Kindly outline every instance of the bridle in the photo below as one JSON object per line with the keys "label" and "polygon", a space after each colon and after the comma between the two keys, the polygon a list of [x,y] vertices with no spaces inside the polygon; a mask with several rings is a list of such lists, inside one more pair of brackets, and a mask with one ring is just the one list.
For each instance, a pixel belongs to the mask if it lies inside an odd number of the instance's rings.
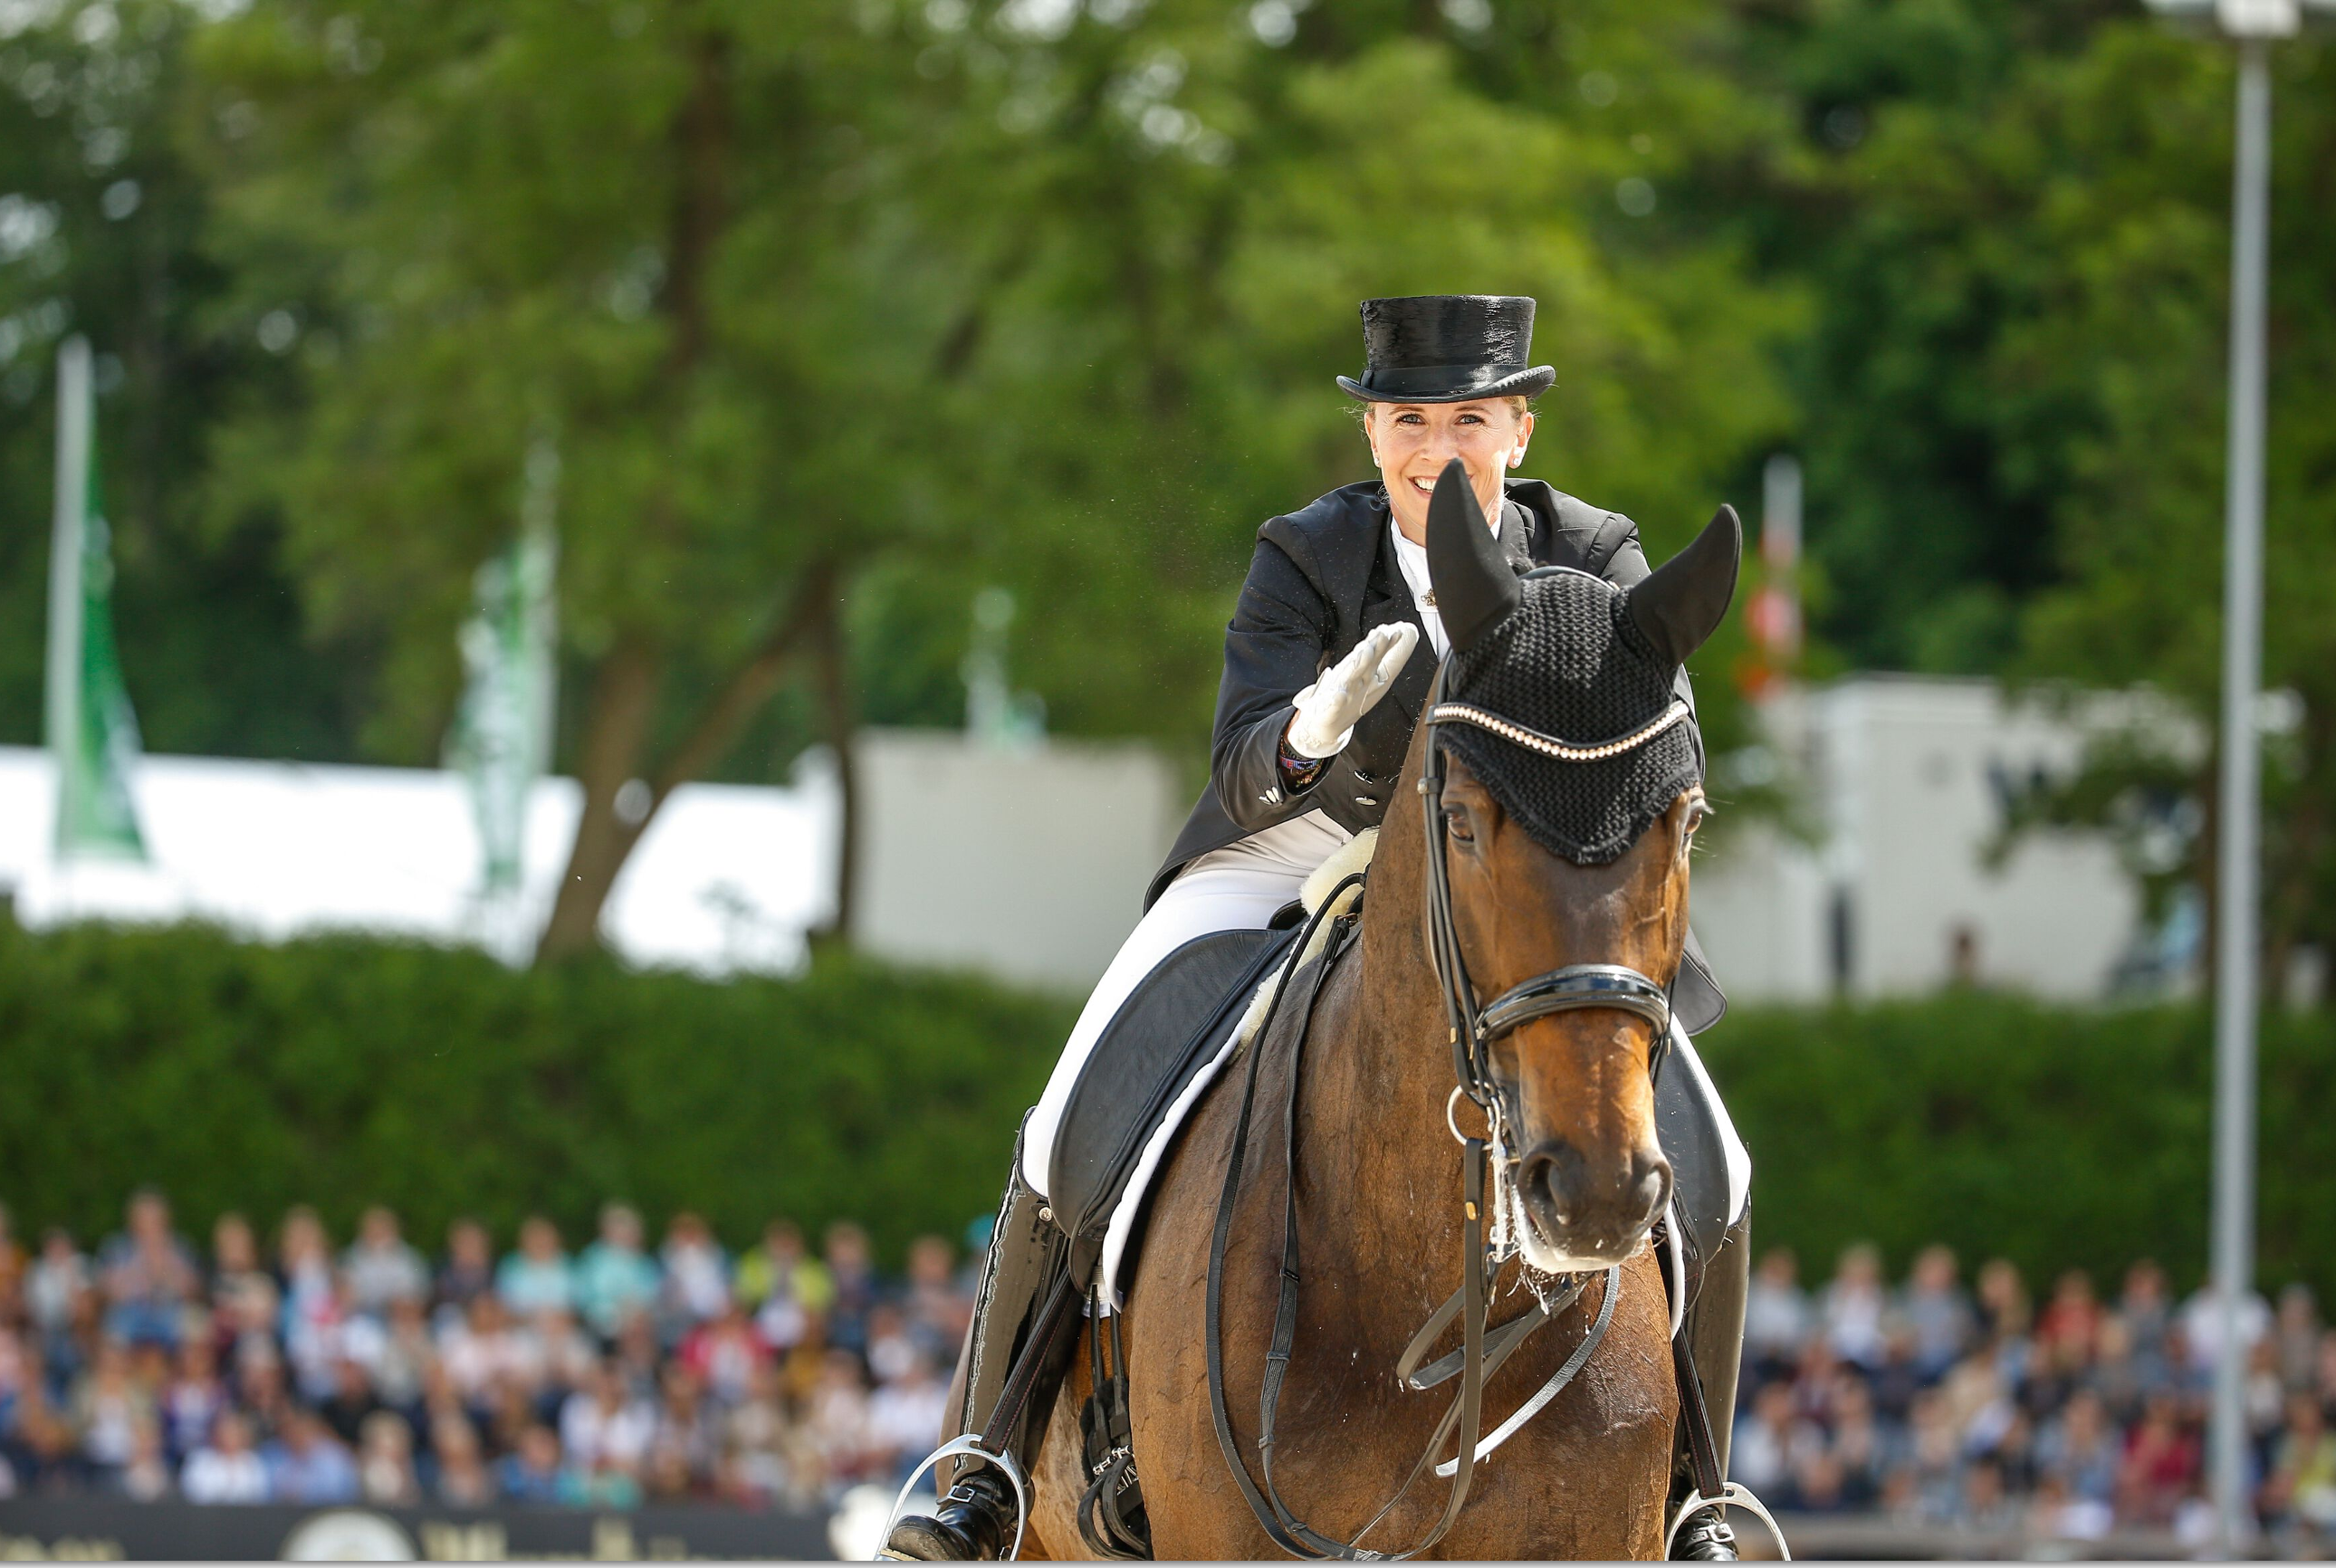
{"label": "bridle", "polygon": [[[1423,721],[1430,726],[1419,789],[1426,816],[1428,944],[1449,1018],[1456,1089],[1479,1105],[1488,1122],[1486,1138],[1471,1137],[1452,1125],[1465,1154],[1462,1285],[1428,1320],[1401,1354],[1395,1372],[1405,1387],[1421,1392],[1457,1377],[1457,1394],[1403,1485],[1352,1539],[1340,1541],[1310,1528],[1284,1503],[1274,1480],[1277,1413],[1297,1334],[1299,1261],[1295,1168],[1298,1058],[1289,1065],[1283,1120],[1284,1214],[1280,1299],[1260,1398],[1260,1481],[1253,1480],[1229,1419],[1222,1343],[1222,1275],[1248,1146],[1261,1060],[1297,965],[1284,968],[1250,1044],[1246,1080],[1209,1255],[1204,1298],[1204,1347],[1213,1422],[1222,1455],[1254,1517],[1274,1544],[1296,1557],[1345,1560],[1416,1557],[1438,1543],[1458,1520],[1477,1463],[1541,1410],[1574,1378],[1602,1340],[1620,1297],[1621,1266],[1609,1267],[1595,1318],[1578,1348],[1506,1422],[1480,1441],[1484,1386],[1528,1336],[1584,1296],[1594,1276],[1572,1275],[1497,1329],[1487,1326],[1492,1276],[1504,1260],[1486,1246],[1486,1221],[1515,1161],[1506,1096],[1489,1062],[1493,1042],[1532,1019],[1568,1011],[1611,1008],[1646,1019],[1654,1030],[1648,1071],[1658,1076],[1671,1037],[1671,1002],[1669,989],[1626,964],[1588,963],[1563,966],[1518,983],[1479,1008],[1457,938],[1446,860],[1448,833],[1442,804],[1446,766],[1433,726],[1472,724],[1560,763],[1605,760],[1645,744],[1692,716],[1684,700],[1625,735],[1585,745],[1548,736],[1476,707],[1443,701],[1451,656],[1439,660]],[[1445,1507],[1428,1533],[1401,1553],[1383,1553],[1359,1544],[1430,1468],[1451,1483]],[[1332,917],[1358,872],[1342,881],[1315,911],[1292,950],[1303,954],[1324,919],[1335,919],[1330,943],[1311,969],[1292,1049],[1302,1053],[1315,1000],[1360,916],[1353,910]],[[1460,1349],[1428,1363],[1427,1352],[1458,1320]],[[1438,1455],[1457,1433],[1455,1456],[1438,1464]]]}
{"label": "bridle", "polygon": [[1511,1152],[1514,1145],[1503,1135],[1514,1119],[1489,1057],[1494,1041],[1529,1021],[1556,1013],[1595,1008],[1618,1009],[1645,1018],[1655,1031],[1649,1056],[1649,1076],[1658,1078],[1671,1039],[1670,989],[1633,968],[1616,963],[1578,963],[1560,967],[1519,982],[1480,1007],[1461,950],[1454,913],[1447,858],[1449,830],[1442,802],[1447,761],[1435,736],[1435,726],[1461,724],[1480,727],[1541,755],[1569,763],[1601,761],[1637,748],[1693,716],[1687,702],[1675,697],[1663,713],[1618,737],[1582,744],[1547,735],[1469,705],[1443,700],[1451,660],[1449,654],[1437,665],[1423,722],[1431,726],[1419,788],[1425,818],[1427,920],[1430,954],[1446,1008],[1457,1088],[1484,1113],[1494,1146]]}

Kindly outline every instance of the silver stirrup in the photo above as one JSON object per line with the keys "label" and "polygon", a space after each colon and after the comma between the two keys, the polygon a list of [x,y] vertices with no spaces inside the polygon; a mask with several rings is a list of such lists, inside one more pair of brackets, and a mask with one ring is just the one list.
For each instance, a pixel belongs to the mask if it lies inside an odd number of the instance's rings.
{"label": "silver stirrup", "polygon": [[1774,1539],[1783,1561],[1793,1561],[1788,1544],[1771,1513],[1748,1488],[1734,1482],[1724,1483],[1718,1498],[1705,1497],[1698,1490],[1691,1491],[1674,1515],[1664,1537],[1663,1554],[1667,1560],[1679,1532],[1693,1513],[1716,1505],[1721,1507],[1723,1519],[1727,1506],[1741,1507],[1759,1519]]}
{"label": "silver stirrup", "polygon": [[[982,1446],[978,1433],[966,1433],[941,1446],[917,1466],[907,1478],[888,1516],[884,1532],[885,1542],[900,1521],[917,1483],[945,1458],[961,1456],[971,1457],[1002,1470],[1013,1489],[1017,1507],[1017,1527],[1013,1546],[1003,1560],[1018,1560],[1027,1519],[1029,1505],[1027,1479],[1010,1454],[993,1453]],[[894,1560],[881,1546],[874,1561]]]}

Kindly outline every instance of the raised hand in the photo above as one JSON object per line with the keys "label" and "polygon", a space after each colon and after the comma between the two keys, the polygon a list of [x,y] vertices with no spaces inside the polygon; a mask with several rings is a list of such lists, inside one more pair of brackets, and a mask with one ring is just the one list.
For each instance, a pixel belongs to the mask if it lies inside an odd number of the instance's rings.
{"label": "raised hand", "polygon": [[1286,733],[1286,743],[1294,755],[1311,759],[1332,757],[1347,745],[1356,722],[1387,696],[1413,652],[1419,636],[1418,628],[1406,621],[1378,627],[1360,641],[1354,649],[1294,697],[1296,710]]}

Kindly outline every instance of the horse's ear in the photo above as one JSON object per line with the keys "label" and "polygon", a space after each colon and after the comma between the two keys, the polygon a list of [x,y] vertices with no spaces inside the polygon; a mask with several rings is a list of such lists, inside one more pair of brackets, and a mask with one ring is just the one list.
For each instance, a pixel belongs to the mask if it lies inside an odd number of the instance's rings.
{"label": "horse's ear", "polygon": [[1627,606],[1632,620],[1661,657],[1673,666],[1681,665],[1716,629],[1730,604],[1737,577],[1742,544],[1741,526],[1733,507],[1723,504],[1707,528],[1682,550],[1628,591]]}
{"label": "horse's ear", "polygon": [[1521,600],[1521,588],[1468,483],[1464,465],[1455,458],[1442,471],[1430,501],[1426,545],[1432,585],[1443,628],[1455,649],[1467,648],[1510,613]]}

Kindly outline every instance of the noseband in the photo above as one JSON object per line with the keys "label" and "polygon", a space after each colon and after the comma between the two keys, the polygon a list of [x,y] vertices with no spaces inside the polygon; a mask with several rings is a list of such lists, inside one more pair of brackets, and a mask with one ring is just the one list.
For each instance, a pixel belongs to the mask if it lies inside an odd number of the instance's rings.
{"label": "noseband", "polygon": [[[1602,761],[1643,745],[1692,716],[1687,703],[1675,698],[1663,714],[1624,735],[1600,742],[1578,743],[1543,735],[1472,706],[1443,701],[1449,656],[1439,663],[1427,701],[1425,721],[1431,727],[1421,779],[1426,841],[1427,908],[1431,956],[1445,1001],[1458,1088],[1478,1105],[1497,1133],[1509,1119],[1504,1096],[1489,1059],[1493,1042],[1533,1019],[1560,1013],[1597,1008],[1617,1009],[1645,1018],[1655,1031],[1649,1057],[1649,1076],[1657,1077],[1670,1044],[1671,1005],[1669,989],[1631,967],[1612,963],[1574,963],[1546,971],[1513,986],[1479,1008],[1457,937],[1448,872],[1448,824],[1442,805],[1447,762],[1433,734],[1436,726],[1464,724],[1484,728],[1540,755],[1562,763]],[[1495,1146],[1514,1147],[1508,1139],[1494,1138]]]}

